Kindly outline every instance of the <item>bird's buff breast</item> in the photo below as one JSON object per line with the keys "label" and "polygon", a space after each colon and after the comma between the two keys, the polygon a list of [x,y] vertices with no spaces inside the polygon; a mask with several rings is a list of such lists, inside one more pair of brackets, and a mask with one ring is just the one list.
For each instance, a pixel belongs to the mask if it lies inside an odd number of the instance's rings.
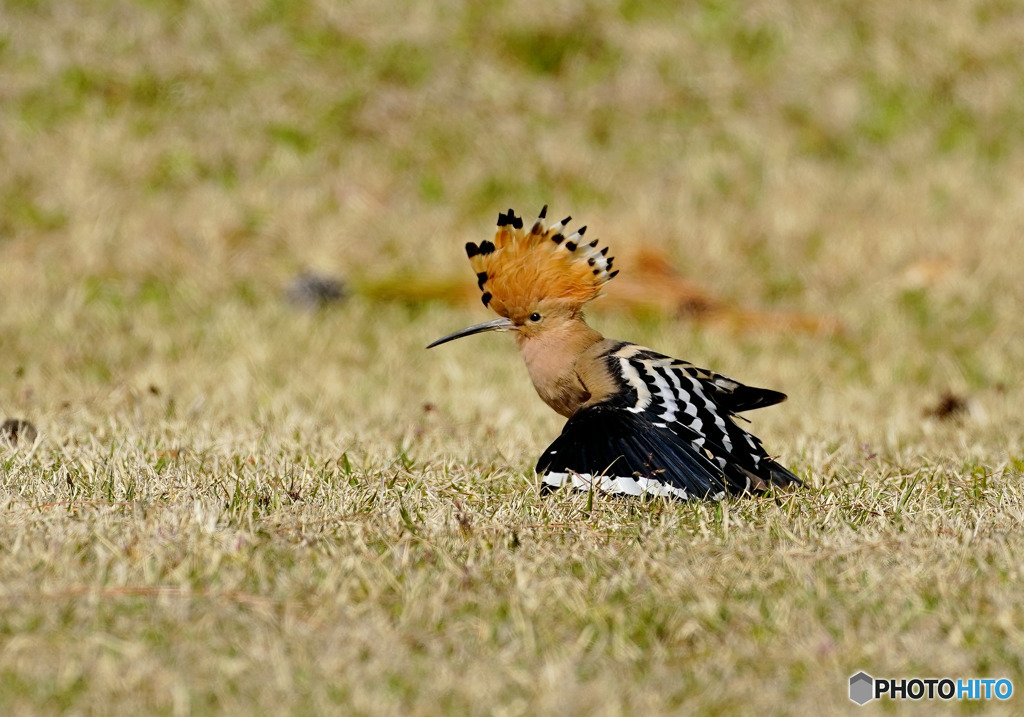
{"label": "bird's buff breast", "polygon": [[578,354],[563,345],[552,345],[548,342],[540,341],[525,341],[519,347],[536,391],[543,401],[559,414],[568,417],[574,413],[590,398],[590,394],[580,379],[575,366]]}

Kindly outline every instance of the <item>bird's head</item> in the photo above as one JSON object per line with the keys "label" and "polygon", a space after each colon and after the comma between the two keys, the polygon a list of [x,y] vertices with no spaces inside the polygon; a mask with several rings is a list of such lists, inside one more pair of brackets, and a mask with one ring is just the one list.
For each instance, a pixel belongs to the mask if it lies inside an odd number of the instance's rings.
{"label": "bird's head", "polygon": [[549,226],[545,223],[546,205],[530,229],[524,229],[523,220],[511,210],[498,216],[498,230],[493,241],[485,241],[480,244],[467,243],[466,251],[477,277],[483,304],[496,312],[500,318],[452,333],[432,343],[428,348],[462,337],[488,331],[514,331],[518,341],[529,341],[565,328],[581,319],[583,306],[600,295],[603,285],[619,272],[612,270],[613,258],[607,256],[608,248],[598,248],[598,241],[584,242],[585,226],[569,235],[564,234],[570,217]]}

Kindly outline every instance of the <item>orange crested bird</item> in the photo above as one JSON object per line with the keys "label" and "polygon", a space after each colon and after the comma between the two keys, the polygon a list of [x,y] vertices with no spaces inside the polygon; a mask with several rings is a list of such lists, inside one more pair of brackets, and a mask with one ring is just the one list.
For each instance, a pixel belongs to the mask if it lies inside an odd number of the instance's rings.
{"label": "orange crested bird", "polygon": [[598,241],[584,242],[585,226],[566,236],[566,227],[571,217],[547,226],[547,205],[529,230],[512,209],[499,216],[495,240],[466,244],[466,251],[477,277],[484,305],[494,310],[500,318],[452,333],[433,342],[427,349],[455,339],[487,331],[512,331],[539,396],[554,410],[568,419],[560,435],[544,452],[535,468],[547,490],[567,486],[616,494],[665,496],[683,499],[719,499],[725,495],[764,491],[771,486],[801,485],[801,480],[767,454],[759,439],[735,424],[737,413],[782,402],[787,396],[777,391],[746,386],[724,376],[628,342],[607,339],[584,322],[583,309],[617,273],[607,247],[598,249]]}

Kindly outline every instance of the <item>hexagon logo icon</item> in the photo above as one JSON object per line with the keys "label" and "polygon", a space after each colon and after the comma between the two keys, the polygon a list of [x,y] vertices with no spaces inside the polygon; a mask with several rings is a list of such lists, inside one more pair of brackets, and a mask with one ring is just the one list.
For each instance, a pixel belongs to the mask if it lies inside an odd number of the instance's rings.
{"label": "hexagon logo icon", "polygon": [[865,672],[861,671],[850,677],[849,686],[849,696],[851,700],[857,704],[862,706],[873,699],[873,678]]}

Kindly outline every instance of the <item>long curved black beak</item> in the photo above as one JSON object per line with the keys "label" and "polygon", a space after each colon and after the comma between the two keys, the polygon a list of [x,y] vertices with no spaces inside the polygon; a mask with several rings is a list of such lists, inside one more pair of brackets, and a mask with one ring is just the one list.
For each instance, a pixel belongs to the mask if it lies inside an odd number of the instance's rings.
{"label": "long curved black beak", "polygon": [[435,341],[426,347],[428,349],[453,340],[479,333],[491,331],[506,331],[515,328],[515,324],[509,319],[503,317],[494,320],[476,325],[454,332]]}

